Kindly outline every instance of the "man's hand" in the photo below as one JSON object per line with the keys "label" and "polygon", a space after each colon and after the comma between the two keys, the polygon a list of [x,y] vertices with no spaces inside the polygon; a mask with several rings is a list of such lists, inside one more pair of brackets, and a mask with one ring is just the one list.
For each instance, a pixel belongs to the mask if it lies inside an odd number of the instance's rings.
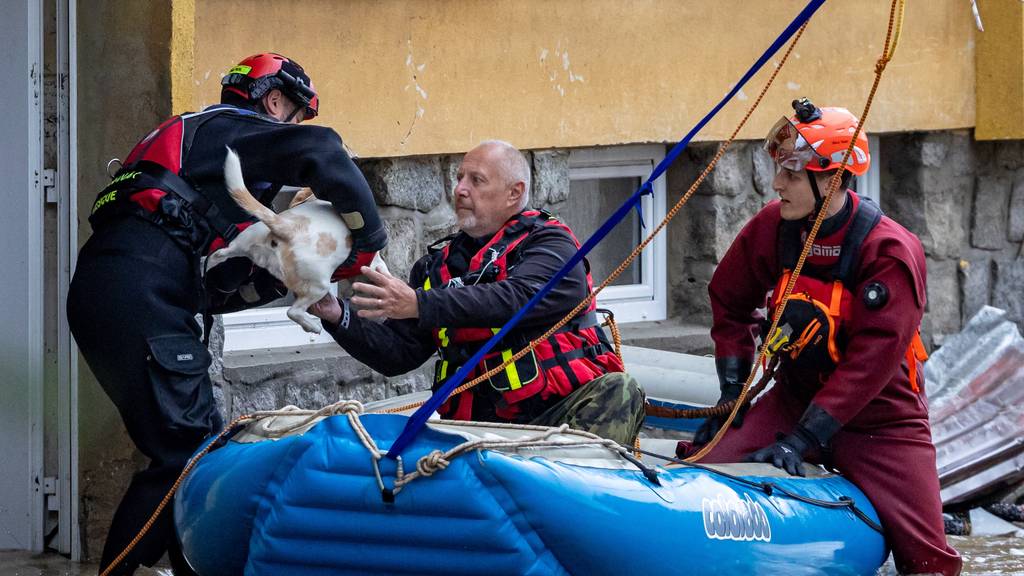
{"label": "man's hand", "polygon": [[331,324],[337,325],[341,318],[343,312],[340,304],[337,298],[331,294],[326,294],[323,298],[309,307],[307,312]]}
{"label": "man's hand", "polygon": [[365,266],[360,271],[371,283],[357,282],[353,284],[354,291],[361,295],[352,297],[351,302],[360,308],[358,313],[360,317],[370,319],[405,319],[418,317],[418,304],[416,292],[403,281],[392,276],[388,273],[375,270]]}

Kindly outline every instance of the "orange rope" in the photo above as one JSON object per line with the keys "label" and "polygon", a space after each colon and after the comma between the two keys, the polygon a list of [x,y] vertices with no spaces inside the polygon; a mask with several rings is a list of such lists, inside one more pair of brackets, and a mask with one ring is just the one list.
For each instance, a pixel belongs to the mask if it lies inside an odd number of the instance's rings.
{"label": "orange rope", "polygon": [[[887,64],[894,54],[895,48],[893,37],[894,27],[897,31],[901,28],[903,0],[893,0],[884,47],[875,67],[875,77],[857,127],[844,154],[840,167],[830,180],[827,193],[810,232],[805,242],[797,263],[790,276],[770,327],[766,333],[773,334],[776,329],[794,286],[826,214],[833,194],[838,188],[848,160],[852,153],[857,137],[866,121],[883,72]],[[752,371],[748,377],[732,412],[719,429],[714,438],[694,455],[686,458],[686,462],[696,462],[710,452],[729,428],[737,413],[740,406],[747,400],[748,392],[756,371]],[[762,345],[756,365],[763,365],[768,349]],[[900,23],[896,22],[897,5],[900,6]]]}
{"label": "orange rope", "polygon": [[190,460],[150,517],[138,533],[118,556],[105,568],[100,572],[98,576],[106,576],[121,563],[150,529],[178,489],[183,481],[202,457],[206,455],[223,437],[242,421],[253,418],[249,415],[244,415],[235,419],[218,434],[216,438]]}

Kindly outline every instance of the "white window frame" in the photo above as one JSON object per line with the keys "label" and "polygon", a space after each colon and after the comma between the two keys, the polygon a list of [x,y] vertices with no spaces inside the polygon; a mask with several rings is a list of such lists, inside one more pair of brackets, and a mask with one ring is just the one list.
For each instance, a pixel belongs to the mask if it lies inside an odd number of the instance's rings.
{"label": "white window frame", "polygon": [[[663,320],[667,318],[667,242],[664,229],[641,254],[641,284],[610,286],[603,290],[598,297],[598,306],[612,310],[618,322],[630,322]],[[661,145],[628,145],[622,146],[571,150],[569,160],[569,181],[602,178],[638,177],[642,183],[665,156],[665,148]],[[665,178],[661,177],[653,185],[654,194],[643,197],[640,202],[644,223],[641,233],[645,238],[666,215],[666,191]],[[605,278],[594,278],[595,286]],[[580,238],[581,243],[587,238]]]}
{"label": "white window frame", "polygon": [[[288,305],[279,307],[250,309],[223,315],[224,337],[224,353],[231,352],[291,347],[334,342],[333,338],[325,331],[318,334],[307,333],[297,324],[287,317]],[[337,285],[332,283],[330,293],[337,295]]]}
{"label": "white window frame", "polygon": [[880,183],[881,161],[879,137],[876,135],[869,135],[868,137],[871,160],[869,169],[865,175],[858,178],[857,185],[857,192],[859,196],[869,198],[875,201],[876,204],[881,205],[880,195],[881,191]]}

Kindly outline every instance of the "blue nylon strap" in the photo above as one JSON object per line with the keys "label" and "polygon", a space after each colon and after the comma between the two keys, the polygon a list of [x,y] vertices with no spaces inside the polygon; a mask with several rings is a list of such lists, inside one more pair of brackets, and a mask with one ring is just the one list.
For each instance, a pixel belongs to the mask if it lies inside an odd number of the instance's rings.
{"label": "blue nylon strap", "polygon": [[827,0],[811,0],[718,104],[687,133],[655,168],[649,177],[582,246],[556,274],[489,340],[411,416],[402,432],[393,444],[386,455],[394,459],[410,444],[425,424],[429,417],[465,379],[468,375],[504,336],[514,329],[528,311],[534,307],[565,276],[636,206],[643,195],[653,193],[653,182],[664,173],[685,149],[691,140],[749,80]]}

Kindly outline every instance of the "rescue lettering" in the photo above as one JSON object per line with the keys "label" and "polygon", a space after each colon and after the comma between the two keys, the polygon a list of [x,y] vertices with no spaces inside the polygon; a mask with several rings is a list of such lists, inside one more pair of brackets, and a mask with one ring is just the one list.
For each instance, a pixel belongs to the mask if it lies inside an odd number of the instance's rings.
{"label": "rescue lettering", "polygon": [[112,185],[116,183],[135,178],[142,173],[139,171],[130,171],[114,178],[111,182]]}
{"label": "rescue lettering", "polygon": [[115,200],[117,196],[117,190],[113,190],[99,197],[94,204],[91,212],[94,212],[107,203]]}
{"label": "rescue lettering", "polygon": [[713,539],[743,541],[752,541],[757,540],[771,542],[771,529],[769,521],[761,504],[754,502],[748,494],[744,494],[744,500],[734,497],[724,497],[720,493],[715,499],[703,498],[702,502],[703,524],[707,537]]}
{"label": "rescue lettering", "polygon": [[841,245],[829,246],[814,244],[811,245],[811,256],[828,257],[839,257],[841,250]]}

